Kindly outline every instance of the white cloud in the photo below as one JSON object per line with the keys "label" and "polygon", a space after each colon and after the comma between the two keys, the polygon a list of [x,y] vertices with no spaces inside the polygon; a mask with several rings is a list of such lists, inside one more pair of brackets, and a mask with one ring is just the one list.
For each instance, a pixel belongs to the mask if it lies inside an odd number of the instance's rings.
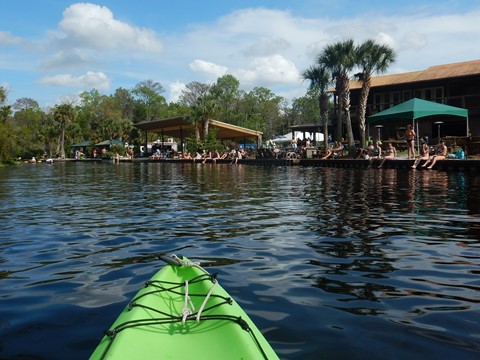
{"label": "white cloud", "polygon": [[187,88],[185,84],[178,81],[175,81],[169,85],[169,97],[168,101],[171,102],[176,102],[178,101],[183,90]]}
{"label": "white cloud", "polygon": [[428,41],[426,35],[415,31],[411,31],[406,33],[405,34],[402,40],[400,49],[404,49],[419,50],[423,48],[427,45]]}
{"label": "white cloud", "polygon": [[160,52],[162,49],[162,44],[153,31],[148,29],[139,28],[118,20],[114,18],[113,14],[107,7],[88,3],[80,3],[69,6],[63,13],[63,18],[60,23],[61,35],[57,35],[58,42],[62,48],[73,48],[92,49],[103,52],[110,49],[129,50],[127,49],[148,52]]}
{"label": "white cloud", "polygon": [[22,42],[22,39],[13,35],[9,32],[5,31],[0,31],[0,47],[3,46],[5,46],[19,44]]}
{"label": "white cloud", "polygon": [[162,44],[153,31],[136,27],[115,19],[111,11],[106,7],[88,3],[79,3],[69,6],[64,12],[60,27],[65,33],[64,43],[75,47],[95,49],[101,51],[106,49],[137,50],[148,52],[160,52],[162,49]]}
{"label": "white cloud", "polygon": [[299,83],[300,76],[295,64],[282,56],[277,54],[272,56],[255,58],[250,64],[249,69],[238,69],[231,72],[238,77],[240,81],[250,84],[258,84],[263,86],[275,84],[288,84]]}
{"label": "white cloud", "polygon": [[38,83],[46,85],[55,86],[60,86],[80,88],[89,90],[93,88],[101,90],[104,89],[108,89],[110,86],[110,79],[102,72],[95,72],[89,71],[85,74],[76,77],[69,74],[61,74],[50,76],[45,77],[39,80]]}
{"label": "white cloud", "polygon": [[50,58],[45,60],[40,64],[40,68],[44,70],[57,69],[75,69],[87,66],[88,64],[92,63],[91,57],[84,51],[77,49],[60,50],[54,54]]}
{"label": "white cloud", "polygon": [[222,76],[227,72],[228,68],[224,66],[218,65],[214,63],[205,61],[203,60],[197,59],[195,60],[189,64],[189,66],[192,70],[197,72],[201,72],[218,77]]}
{"label": "white cloud", "polygon": [[290,43],[286,40],[282,38],[274,38],[262,36],[256,39],[255,43],[245,48],[242,53],[247,56],[266,56],[277,53],[280,51],[288,49],[290,47]]}

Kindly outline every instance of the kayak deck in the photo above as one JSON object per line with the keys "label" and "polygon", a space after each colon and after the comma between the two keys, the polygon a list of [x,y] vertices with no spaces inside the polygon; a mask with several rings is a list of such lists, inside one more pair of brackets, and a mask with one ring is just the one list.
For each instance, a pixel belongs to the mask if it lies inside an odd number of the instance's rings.
{"label": "kayak deck", "polygon": [[278,357],[251,319],[218,283],[215,275],[211,275],[202,268],[187,260],[179,260],[178,265],[172,264],[165,266],[151,278],[124,310],[105,335],[90,359],[150,359],[184,359],[192,356],[196,359],[218,359],[222,358],[241,359],[278,359]]}

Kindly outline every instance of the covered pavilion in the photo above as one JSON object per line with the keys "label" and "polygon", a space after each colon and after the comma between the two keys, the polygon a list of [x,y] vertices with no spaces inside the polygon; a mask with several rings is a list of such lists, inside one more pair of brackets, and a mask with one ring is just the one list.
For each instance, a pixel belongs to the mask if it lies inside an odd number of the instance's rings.
{"label": "covered pavilion", "polygon": [[[167,118],[136,124],[134,126],[145,132],[145,138],[147,139],[148,132],[159,133],[162,137],[162,142],[164,136],[174,137],[180,139],[181,146],[180,149],[184,148],[185,137],[194,136],[195,132],[195,125],[188,121],[187,116],[178,116],[176,117]],[[258,148],[261,143],[262,139],[262,132],[245,128],[235,125],[211,119],[209,119],[209,128],[215,128],[217,132],[215,137],[219,140],[255,139]]]}
{"label": "covered pavilion", "polygon": [[[419,147],[419,122],[424,122],[433,125],[438,124],[438,141],[440,138],[440,125],[447,121],[447,117],[461,118],[465,123],[465,138],[470,137],[469,121],[467,109],[455,107],[435,102],[414,98],[368,117],[367,124],[378,124],[375,127],[391,124],[399,124],[399,121],[403,121],[412,122],[413,129],[416,129],[416,138],[417,151]],[[442,121],[437,121],[439,116],[443,116]],[[380,139],[380,131],[378,137]]]}
{"label": "covered pavilion", "polygon": [[[319,137],[323,140],[323,135],[320,124],[302,124],[298,125],[294,125],[290,126],[290,128],[292,132],[292,136],[295,136],[295,132],[299,132],[303,134],[302,139],[301,137],[302,140],[308,137],[311,137],[313,144],[316,144],[317,140]],[[317,134],[322,134],[322,136],[317,136]]]}

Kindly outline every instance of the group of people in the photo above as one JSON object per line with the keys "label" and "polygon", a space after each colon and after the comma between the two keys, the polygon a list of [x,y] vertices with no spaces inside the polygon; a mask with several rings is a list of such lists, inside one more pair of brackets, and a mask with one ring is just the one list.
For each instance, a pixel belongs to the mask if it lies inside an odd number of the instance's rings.
{"label": "group of people", "polygon": [[438,160],[452,159],[456,159],[465,160],[465,152],[463,148],[457,148],[455,144],[452,145],[452,149],[450,153],[448,153],[448,149],[446,145],[444,140],[440,140],[438,145],[435,147],[434,154],[430,156],[430,149],[427,143],[423,140],[421,140],[421,144],[420,155],[416,159],[414,163],[411,167],[412,169],[416,169],[420,162],[424,160],[425,162],[421,168],[432,169],[435,164]]}
{"label": "group of people", "polygon": [[369,160],[369,164],[367,168],[371,168],[372,164],[375,159],[382,159],[378,168],[382,168],[386,160],[391,160],[395,159],[397,155],[397,151],[393,144],[389,143],[385,151],[385,155],[382,154],[382,149],[378,140],[373,141],[375,142],[370,142],[367,149],[360,149],[357,153],[357,157],[360,157]]}
{"label": "group of people", "polygon": [[[439,143],[434,149],[433,154],[431,154],[431,149],[426,138],[420,140],[419,156],[416,156],[415,147],[415,139],[416,135],[411,125],[408,125],[405,132],[405,138],[407,146],[407,159],[415,159],[415,161],[411,168],[416,169],[422,161],[425,161],[421,168],[432,169],[438,160],[451,159],[465,159],[466,157],[464,149],[453,144],[450,153],[448,153],[448,149],[443,139],[439,139]],[[360,157],[370,161],[368,168],[372,166],[373,160],[378,159],[383,159],[378,167],[378,168],[382,168],[386,160],[394,160],[397,156],[397,151],[395,147],[392,143],[388,144],[383,157],[382,154],[382,150],[377,140],[370,142],[367,149],[360,149],[358,150],[355,158]]]}
{"label": "group of people", "polygon": [[[244,149],[237,149],[233,148],[228,151],[219,152],[218,150],[214,151],[198,151],[194,153],[192,152],[179,152],[174,154],[175,158],[187,160],[192,160],[195,162],[200,162],[205,163],[210,160],[213,162],[220,160],[227,159],[232,160],[232,163],[237,163],[239,159],[247,158],[248,154]],[[170,151],[168,154],[160,152],[152,154],[151,159],[156,160],[160,159],[171,158],[174,153]]]}

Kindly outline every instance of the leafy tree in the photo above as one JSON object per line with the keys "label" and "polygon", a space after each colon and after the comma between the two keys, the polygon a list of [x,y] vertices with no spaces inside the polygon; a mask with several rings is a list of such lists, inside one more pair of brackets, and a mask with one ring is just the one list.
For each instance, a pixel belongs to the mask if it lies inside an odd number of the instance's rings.
{"label": "leafy tree", "polygon": [[[12,130],[8,122],[11,115],[11,106],[4,105],[0,107],[0,119],[2,120],[0,123],[0,162],[6,161],[12,157],[14,153],[13,149],[15,145],[15,141]],[[7,99],[7,89],[1,86],[0,87],[0,105],[6,104]]]}
{"label": "leafy tree", "polygon": [[344,121],[347,133],[347,141],[351,150],[355,146],[350,115],[350,100],[349,77],[349,73],[354,67],[356,63],[356,50],[353,39],[335,43],[326,47],[318,58],[318,65],[327,69],[335,78],[335,85],[338,96],[339,107],[338,124],[337,122],[338,130],[337,139],[340,139],[342,135],[342,120]]}
{"label": "leafy tree", "polygon": [[209,93],[216,102],[217,115],[217,119],[221,121],[233,123],[234,115],[237,115],[238,103],[240,97],[239,86],[240,85],[239,80],[232,75],[225,75],[218,78],[215,84],[211,86]]}
{"label": "leafy tree", "polygon": [[43,114],[37,102],[30,98],[20,98],[14,103],[13,108],[16,110],[11,119],[11,128],[18,137],[17,140],[17,146],[20,146],[22,154],[28,156],[33,153],[36,156],[43,155],[45,142],[42,135],[41,120]]}
{"label": "leafy tree", "polygon": [[163,116],[161,115],[166,113],[167,106],[166,99],[161,94],[164,90],[161,84],[152,80],[147,80],[137,84],[131,92],[136,97],[137,107],[135,112],[136,118],[133,118],[135,122],[150,121]]}
{"label": "leafy tree", "polygon": [[75,120],[79,125],[82,131],[79,135],[77,131],[76,133],[77,137],[72,138],[75,141],[80,141],[87,140],[100,141],[104,140],[98,132],[98,130],[101,120],[102,112],[100,108],[103,96],[99,92],[97,89],[93,89],[89,92],[85,91],[80,94],[80,106],[77,107],[76,116]]}
{"label": "leafy tree", "polygon": [[324,147],[326,148],[328,145],[328,121],[329,99],[329,95],[327,91],[329,86],[331,82],[331,75],[325,66],[312,66],[308,69],[302,74],[304,80],[310,80],[309,90],[318,92],[318,101],[320,114],[320,118],[323,125],[324,141]]}
{"label": "leafy tree", "polygon": [[195,125],[195,136],[197,140],[205,140],[209,132],[209,121],[213,116],[215,112],[216,108],[216,104],[213,97],[209,94],[207,94],[203,97],[199,97],[196,102],[194,106],[191,108],[191,112],[189,116],[190,121]]}
{"label": "leafy tree", "polygon": [[130,91],[121,87],[116,89],[114,94],[112,97],[114,101],[114,107],[120,111],[122,119],[126,119],[133,120],[133,112],[135,104],[135,101]]}
{"label": "leafy tree", "polygon": [[243,117],[242,121],[239,121],[239,125],[259,131],[262,131],[266,137],[270,137],[275,134],[279,123],[283,122],[280,116],[280,110],[283,98],[274,94],[270,89],[263,87],[256,87],[249,92],[245,93],[243,97],[240,101],[239,112]]}
{"label": "leafy tree", "polygon": [[61,157],[64,158],[65,156],[65,131],[67,124],[73,122],[75,118],[75,112],[73,106],[70,104],[64,104],[55,106],[54,111],[54,119],[60,126],[60,131],[59,152]]}
{"label": "leafy tree", "polygon": [[40,125],[42,138],[44,142],[44,149],[49,157],[53,157],[52,156],[57,154],[58,140],[59,125],[55,121],[53,117],[53,112],[42,112],[42,115],[40,119]]}
{"label": "leafy tree", "polygon": [[6,123],[12,112],[11,110],[11,106],[3,106],[1,107],[0,108],[0,118],[4,124],[5,123]]}
{"label": "leafy tree", "polygon": [[182,91],[178,102],[182,105],[190,106],[191,107],[196,105],[198,98],[203,98],[210,92],[211,85],[195,81],[188,83]]}
{"label": "leafy tree", "polygon": [[390,64],[394,62],[396,57],[394,50],[387,45],[376,44],[374,40],[368,40],[358,46],[356,50],[357,64],[361,71],[355,75],[362,84],[362,86],[359,103],[359,107],[358,114],[361,146],[365,146],[365,128],[367,104],[369,93],[371,86],[371,78],[374,73],[385,73],[390,65]]}

